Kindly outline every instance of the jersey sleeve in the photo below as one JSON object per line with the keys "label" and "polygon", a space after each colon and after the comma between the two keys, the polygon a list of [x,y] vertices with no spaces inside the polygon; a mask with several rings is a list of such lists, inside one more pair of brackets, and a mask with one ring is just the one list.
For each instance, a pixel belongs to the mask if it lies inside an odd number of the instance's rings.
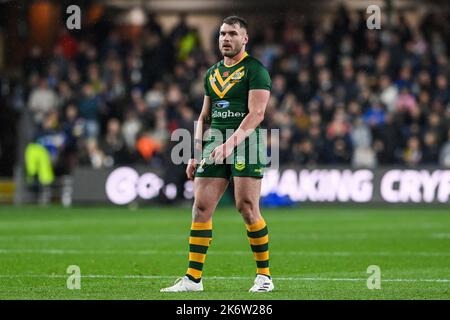
{"label": "jersey sleeve", "polygon": [[256,65],[250,70],[249,75],[249,90],[256,89],[260,89],[271,90],[271,79],[269,74],[266,68],[262,65]]}
{"label": "jersey sleeve", "polygon": [[206,96],[210,96],[208,84],[208,78],[209,70],[205,72],[204,79],[204,95]]}

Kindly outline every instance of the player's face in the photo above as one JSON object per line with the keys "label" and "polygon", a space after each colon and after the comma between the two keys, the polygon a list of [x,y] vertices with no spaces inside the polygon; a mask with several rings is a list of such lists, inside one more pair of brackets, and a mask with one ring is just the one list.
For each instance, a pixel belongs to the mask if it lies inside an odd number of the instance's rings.
{"label": "player's face", "polygon": [[233,57],[240,52],[242,48],[248,41],[248,37],[246,29],[242,28],[237,24],[232,25],[226,24],[222,24],[220,29],[219,42],[219,48],[223,56],[228,57]]}

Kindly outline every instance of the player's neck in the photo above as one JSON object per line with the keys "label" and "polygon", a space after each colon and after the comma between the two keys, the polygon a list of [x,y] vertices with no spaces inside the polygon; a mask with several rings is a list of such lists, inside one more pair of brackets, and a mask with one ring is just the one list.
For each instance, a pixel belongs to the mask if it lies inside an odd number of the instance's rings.
{"label": "player's neck", "polygon": [[224,57],[224,65],[227,67],[231,67],[235,65],[241,61],[248,55],[244,48],[237,54],[233,57]]}

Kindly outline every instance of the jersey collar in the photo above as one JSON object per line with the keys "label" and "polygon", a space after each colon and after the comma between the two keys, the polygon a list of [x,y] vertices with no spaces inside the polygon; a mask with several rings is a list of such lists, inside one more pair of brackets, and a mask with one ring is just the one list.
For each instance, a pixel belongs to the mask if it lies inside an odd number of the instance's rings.
{"label": "jersey collar", "polygon": [[223,59],[223,64],[224,66],[230,68],[228,67],[232,67],[238,64],[245,59],[248,55],[247,51],[246,53],[245,51],[244,53],[240,60],[239,60],[233,64],[231,65],[226,65]]}

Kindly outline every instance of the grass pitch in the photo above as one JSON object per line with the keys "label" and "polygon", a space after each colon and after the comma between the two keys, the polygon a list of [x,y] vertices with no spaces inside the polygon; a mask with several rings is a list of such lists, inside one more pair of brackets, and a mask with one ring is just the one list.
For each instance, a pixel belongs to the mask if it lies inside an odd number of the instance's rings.
{"label": "grass pitch", "polygon": [[[187,268],[188,240],[191,216],[190,208],[165,208],[151,207],[134,210],[123,208],[64,208],[14,207],[2,206],[0,210],[0,299],[268,299],[450,299],[450,210],[434,208],[310,208],[266,209],[262,211],[269,227],[271,265],[276,291],[268,294],[252,294],[247,292],[254,280],[255,264],[248,242],[243,221],[234,208],[219,208],[213,218],[213,241],[208,253],[204,270],[204,292],[183,294],[160,293],[158,289],[171,285],[178,276],[183,276]],[[381,289],[368,290],[367,285],[367,267],[375,264],[381,268]],[[69,290],[66,285],[69,275],[65,272],[71,264],[81,268],[81,290]]]}

